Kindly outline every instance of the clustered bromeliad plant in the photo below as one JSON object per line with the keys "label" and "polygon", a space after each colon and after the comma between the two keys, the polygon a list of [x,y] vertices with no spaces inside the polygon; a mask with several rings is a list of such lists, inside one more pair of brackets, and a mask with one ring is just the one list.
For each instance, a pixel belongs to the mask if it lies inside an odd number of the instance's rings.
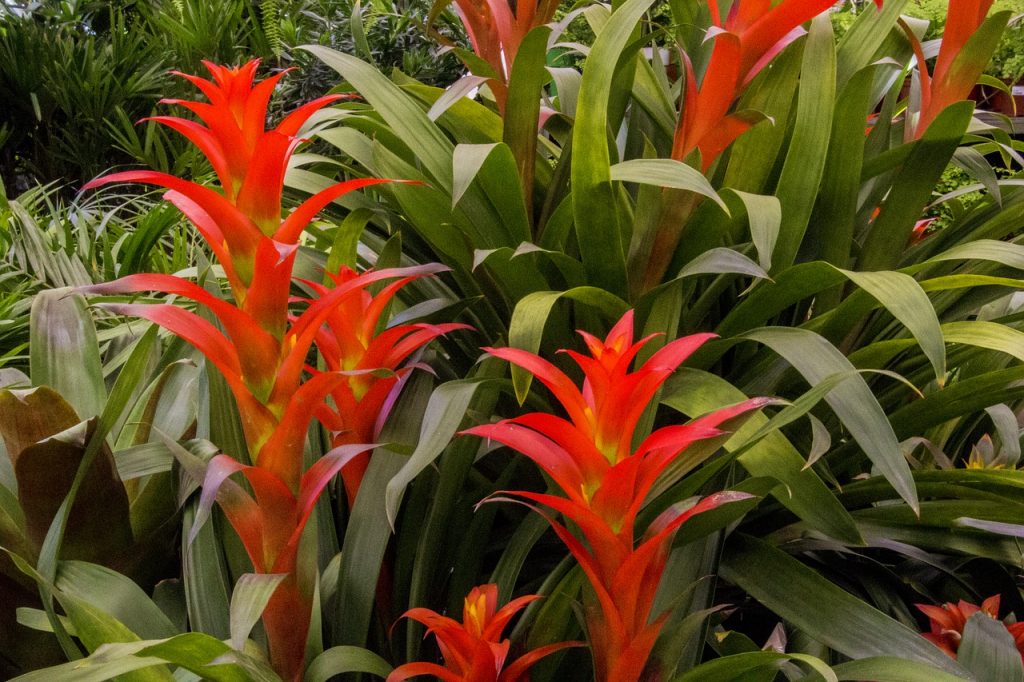
{"label": "clustered bromeliad plant", "polygon": [[[552,1],[455,0],[472,49],[456,50],[471,73],[446,91],[320,46],[306,49],[343,78],[337,91],[299,106],[271,129],[267,109],[283,71],[259,80],[260,65],[207,66],[213,80],[184,74],[206,101],[170,100],[191,116],[153,116],[197,146],[215,178],[206,184],[148,170],[114,172],[85,185],[156,184],[198,232],[216,264],[197,256],[190,272],[133,274],[36,298],[29,376],[0,370],[0,397],[33,427],[0,418],[11,467],[0,467],[0,578],[20,608],[0,623],[0,642],[27,627],[53,634],[67,663],[26,661],[21,679],[324,679],[358,672],[388,679],[494,680],[927,679],[1024,679],[1021,626],[998,612],[1024,613],[1020,584],[1024,473],[1021,468],[1024,184],[1019,144],[966,101],[1010,18],[989,0],[950,0],[942,44],[930,44],[909,0],[863,3],[841,41],[834,38],[826,1],[684,0],[652,12],[653,0],[562,7]],[[147,572],[117,556],[100,567],[73,542],[76,522],[90,538],[105,518],[88,496],[106,490],[125,545],[180,529],[181,551]],[[936,186],[953,165],[978,183],[940,195]],[[585,20],[596,38],[590,46],[564,40],[569,25]],[[88,395],[53,366],[81,362]],[[65,457],[48,497],[40,480],[56,453]],[[140,317],[172,333],[133,336]],[[585,55],[581,68],[564,66],[567,51]],[[162,413],[181,403],[194,407],[172,420]]]}

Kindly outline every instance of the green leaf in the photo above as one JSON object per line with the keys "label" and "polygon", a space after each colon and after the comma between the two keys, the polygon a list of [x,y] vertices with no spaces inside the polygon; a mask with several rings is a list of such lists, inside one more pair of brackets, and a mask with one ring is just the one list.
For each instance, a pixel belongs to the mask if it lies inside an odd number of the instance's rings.
{"label": "green leaf", "polygon": [[773,260],[776,270],[788,268],[795,260],[806,231],[826,161],[835,102],[836,80],[836,54],[829,15],[825,12],[813,21],[804,49],[794,128],[775,193],[782,207],[782,220]]}
{"label": "green leaf", "polygon": [[504,118],[503,140],[512,151],[526,206],[532,208],[532,199],[534,180],[534,171],[537,161],[538,125],[541,100],[538,96],[548,76],[545,67],[548,50],[548,40],[551,30],[549,26],[537,26],[529,31],[521,41],[509,77],[507,101]]}
{"label": "green leaf", "polygon": [[760,266],[742,253],[726,247],[716,247],[702,253],[685,265],[676,277],[681,278],[703,274],[740,274],[762,279],[770,279],[768,273]]}
{"label": "green leaf", "polygon": [[455,147],[452,158],[453,174],[452,203],[454,209],[465,192],[476,177],[488,157],[498,148],[508,149],[507,145],[500,143],[490,143],[488,144],[460,144]]}
{"label": "green leaf", "polygon": [[160,609],[136,583],[126,576],[99,565],[78,561],[61,561],[55,586],[63,593],[89,603],[116,618],[141,639],[157,639],[175,636],[178,632]]}
{"label": "green leaf", "polygon": [[973,114],[973,102],[958,102],[945,109],[928,127],[921,139],[912,144],[910,154],[892,181],[892,189],[887,196],[863,243],[857,269],[863,271],[894,269],[903,254],[915,224],[929,200],[942,172],[960,143]]}
{"label": "green leaf", "polygon": [[[738,454],[738,462],[753,476],[772,478],[780,482],[779,488],[771,492],[779,502],[816,529],[849,544],[863,544],[863,540],[850,515],[812,469],[805,469],[805,460],[780,431],[774,430],[754,444],[750,444],[751,436],[769,423],[769,417],[755,413],[724,446],[727,452]],[[697,416],[746,399],[746,395],[723,379],[707,372],[686,368],[678,371],[665,387],[662,402],[690,416]],[[657,485],[652,493],[657,495]]]}
{"label": "green leaf", "polygon": [[979,680],[999,680],[999,682],[1024,682],[1024,664],[1012,636],[1004,624],[984,613],[979,612],[972,615],[967,621],[957,653],[958,663],[975,674]]}
{"label": "green leaf", "polygon": [[404,491],[411,482],[442,453],[456,433],[470,403],[481,385],[481,381],[476,379],[465,379],[448,382],[437,387],[431,395],[424,412],[416,447],[409,459],[387,484],[385,494],[385,504],[388,521],[393,531]]}
{"label": "green leaf", "polygon": [[728,215],[729,210],[727,205],[714,189],[705,176],[696,169],[682,162],[671,159],[632,159],[610,166],[610,179],[623,182],[630,182],[691,191],[711,199]]}
{"label": "green leaf", "polygon": [[942,329],[935,311],[928,296],[915,279],[908,275],[896,272],[856,272],[843,270],[843,272],[851,281],[874,297],[897,319],[907,327],[917,340],[925,355],[931,363],[937,379],[942,383],[946,370],[945,346]]}
{"label": "green leaf", "polygon": [[344,673],[355,672],[368,673],[385,679],[393,669],[386,661],[376,654],[360,647],[348,646],[338,646],[327,650],[318,656],[309,664],[304,677],[304,682],[326,682],[334,676]]}
{"label": "green leaf", "polygon": [[300,48],[308,51],[337,72],[357,90],[394,131],[400,131],[403,140],[422,163],[434,182],[444,191],[450,193],[452,188],[451,158],[454,146],[413,100],[374,67],[353,56],[344,54],[318,45],[305,45]]}
{"label": "green leaf", "polygon": [[[856,376],[836,387],[825,399],[873,463],[914,510],[919,508],[916,491],[909,466],[901,451],[893,429],[880,405],[863,378]],[[807,330],[797,328],[769,327],[746,333],[746,337],[763,343],[787,360],[812,386],[833,374],[853,371],[854,367],[837,349],[820,336]]]}
{"label": "green leaf", "polygon": [[758,262],[765,271],[769,271],[772,266],[772,257],[779,233],[782,217],[782,210],[778,197],[767,195],[761,195],[735,190],[728,190],[728,193],[738,198],[746,211],[751,237],[758,254]]}
{"label": "green leaf", "polygon": [[609,146],[609,103],[618,68],[624,61],[624,52],[643,13],[653,4],[655,0],[627,0],[614,11],[598,35],[587,58],[587,67],[583,72],[572,141],[573,157],[571,182],[573,210],[578,243],[589,282],[614,294],[624,295],[627,290],[626,250],[620,222],[617,195],[611,176],[611,154]]}
{"label": "green leaf", "polygon": [[[392,537],[385,502],[387,485],[408,460],[404,455],[382,447],[372,453],[369,465],[351,510],[342,548],[342,557],[332,626],[335,640],[344,644],[360,646],[366,641],[370,625],[378,580],[385,551]],[[381,442],[414,443],[420,434],[420,420],[431,392],[430,379],[423,373],[416,373],[404,389],[381,434]]]}
{"label": "green leaf", "polygon": [[1010,355],[1024,362],[1024,333],[1011,327],[995,322],[977,320],[950,322],[942,326],[946,342],[969,345],[1002,352]]}
{"label": "green leaf", "polygon": [[721,567],[722,577],[740,587],[768,608],[793,625],[814,635],[815,639],[849,657],[895,656],[936,667],[948,673],[970,679],[965,670],[919,634],[833,584],[811,569],[764,541],[741,535],[734,535],[729,538]]}
{"label": "green leaf", "polygon": [[232,592],[229,610],[229,616],[232,648],[241,651],[249,634],[261,616],[267,604],[280,583],[288,576],[284,574],[260,574],[248,573],[239,577]]}
{"label": "green leaf", "polygon": [[821,660],[806,654],[785,654],[772,651],[760,651],[756,652],[741,653],[712,660],[701,665],[676,678],[676,682],[731,682],[741,678],[744,674],[756,671],[777,670],[783,662],[791,660],[805,663],[821,675],[821,677],[829,682],[836,682],[838,679],[830,667]]}
{"label": "green leaf", "polygon": [[30,349],[30,375],[35,386],[48,386],[64,397],[84,420],[102,413],[107,396],[95,327],[83,296],[66,289],[41,291],[33,301],[31,310]]}

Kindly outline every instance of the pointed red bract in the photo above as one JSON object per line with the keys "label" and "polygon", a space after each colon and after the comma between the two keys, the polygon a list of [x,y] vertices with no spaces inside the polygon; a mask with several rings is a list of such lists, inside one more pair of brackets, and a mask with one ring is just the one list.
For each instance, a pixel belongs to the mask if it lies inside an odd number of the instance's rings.
{"label": "pointed red bract", "polygon": [[534,28],[551,22],[558,7],[558,0],[523,0],[513,3],[508,0],[455,0],[456,11],[464,26],[475,54],[487,63],[493,72],[488,82],[500,111],[504,114],[508,92],[508,86],[512,68],[520,46],[528,33]]}
{"label": "pointed red bract", "polygon": [[[941,606],[917,604],[917,609],[929,618],[930,631],[922,635],[953,658],[956,658],[967,620],[976,613],[981,612],[998,621],[1001,597],[997,594],[985,599],[980,606],[961,600],[957,603],[946,603]],[[1014,640],[1014,643],[1024,662],[1024,623],[1013,623],[1006,626]]]}
{"label": "pointed red bract", "polygon": [[[755,122],[746,117],[727,114],[732,104],[741,94],[746,85],[788,45],[804,33],[802,24],[828,10],[835,4],[832,0],[782,0],[774,5],[767,0],[736,0],[732,2],[728,16],[722,21],[717,0],[708,0],[713,22],[706,39],[714,41],[711,58],[698,87],[692,66],[685,54],[686,77],[682,114],[679,119],[672,148],[672,158],[683,161],[695,150],[700,150],[702,170],[706,171],[718,156]],[[875,4],[880,8],[883,0],[875,0]]]}
{"label": "pointed red bract", "polygon": [[506,666],[511,641],[502,638],[502,633],[514,615],[541,596],[537,595],[524,596],[498,608],[498,587],[494,583],[473,588],[464,600],[462,623],[425,608],[414,608],[406,612],[403,617],[418,621],[427,628],[427,633],[435,636],[444,660],[444,665],[420,662],[409,663],[395,668],[387,678],[387,682],[397,682],[419,675],[430,675],[455,682],[514,682],[523,679],[528,668],[545,656],[568,647],[579,646],[580,642],[562,642],[541,647],[525,654]]}
{"label": "pointed red bract", "polygon": [[984,22],[994,0],[949,0],[947,16],[940,47],[933,71],[929,72],[921,44],[914,33],[905,27],[905,32],[917,58],[920,89],[920,108],[916,122],[908,124],[906,138],[918,140],[941,112],[954,103],[967,98],[986,67],[987,60],[971,59],[963,50],[967,42]]}
{"label": "pointed red bract", "polygon": [[[653,522],[637,546],[635,520],[659,476],[693,442],[721,435],[720,424],[766,404],[767,400],[755,398],[705,415],[686,425],[664,427],[651,434],[634,450],[632,445],[640,418],[661,386],[682,362],[714,335],[702,334],[680,338],[665,345],[633,372],[629,367],[651,336],[634,343],[633,312],[626,312],[603,341],[580,331],[590,355],[567,351],[585,375],[581,389],[550,362],[524,350],[506,348],[485,350],[532,373],[559,401],[570,419],[536,412],[464,432],[497,441],[526,455],[545,471],[566,497],[522,491],[506,491],[491,500],[518,500],[542,514],[581,566],[593,589],[596,602],[586,608],[588,632],[599,682],[631,682],[639,679],[665,619],[652,613],[655,595],[675,532],[690,516],[751,497],[747,494],[727,492],[709,496],[685,509],[671,507]],[[532,503],[547,507],[572,521],[582,535],[584,543]]]}

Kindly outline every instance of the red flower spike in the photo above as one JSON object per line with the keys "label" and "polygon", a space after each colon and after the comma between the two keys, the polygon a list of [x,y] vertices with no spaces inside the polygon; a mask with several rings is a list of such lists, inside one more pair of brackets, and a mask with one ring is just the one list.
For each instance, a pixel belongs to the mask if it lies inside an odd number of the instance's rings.
{"label": "red flower spike", "polygon": [[568,647],[581,646],[580,642],[562,642],[541,647],[525,654],[506,667],[510,641],[501,639],[502,633],[515,614],[533,601],[539,599],[541,595],[528,595],[514,600],[499,609],[497,584],[487,584],[472,589],[464,601],[463,618],[461,623],[425,608],[415,608],[406,612],[402,617],[415,620],[427,627],[427,634],[433,634],[436,638],[444,660],[444,666],[422,662],[409,663],[398,667],[387,677],[387,682],[398,682],[420,675],[430,675],[455,682],[514,682],[527,679],[525,675],[528,668],[545,656]]}
{"label": "red flower spike", "polygon": [[[381,318],[387,306],[400,289],[417,277],[438,271],[436,267],[385,270],[379,272],[405,276],[389,284],[374,296],[366,288],[373,282],[365,275],[357,275],[351,268],[343,267],[336,273],[328,273],[335,285],[333,289],[311,282],[304,282],[320,296],[303,315],[307,315],[323,301],[329,300],[341,291],[350,291],[339,304],[330,308],[322,317],[323,326],[306,325],[306,329],[315,331],[318,346],[328,370],[345,373],[345,380],[337,383],[330,393],[336,409],[323,421],[333,431],[332,442],[335,446],[356,442],[370,442],[377,439],[377,431],[405,371],[401,366],[413,353],[440,336],[459,329],[471,329],[468,325],[451,323],[438,325],[422,324],[397,325],[377,333]],[[349,502],[353,503],[369,460],[369,452],[358,457],[341,472]]]}
{"label": "red flower spike", "polygon": [[[537,413],[472,428],[463,433],[496,440],[525,454],[550,476],[566,497],[522,491],[506,491],[488,501],[508,500],[523,503],[542,514],[579,563],[592,586],[595,600],[585,611],[598,681],[632,682],[639,679],[665,618],[651,619],[655,595],[676,531],[690,516],[752,496],[742,493],[724,492],[704,498],[688,509],[670,508],[655,520],[638,546],[635,541],[637,516],[659,476],[692,442],[721,435],[720,424],[770,402],[758,397],[705,415],[685,425],[664,427],[649,435],[634,452],[631,448],[639,418],[666,379],[691,354],[713,335],[703,334],[680,338],[665,345],[632,373],[629,367],[649,337],[634,343],[633,313],[629,310],[603,340],[581,331],[590,355],[567,351],[585,373],[582,390],[550,363],[529,352],[509,348],[484,350],[528,370],[552,392],[568,413],[569,419]],[[571,520],[583,535],[581,540],[532,503],[543,505]]]}
{"label": "red flower spike", "polygon": [[515,13],[509,0],[455,0],[457,13],[464,26],[475,54],[489,64],[495,75],[488,82],[501,112],[505,110],[510,73],[521,44],[531,29],[551,22],[558,7],[558,0],[525,0],[515,3]]}
{"label": "red flower spike", "polygon": [[[691,64],[685,54],[686,78],[683,107],[673,142],[672,158],[682,161],[695,150],[700,150],[702,170],[706,171],[714,161],[731,143],[756,122],[746,117],[726,114],[732,104],[740,95],[744,87],[787,46],[804,33],[802,24],[828,10],[835,3],[830,0],[783,0],[773,5],[769,0],[735,0],[731,4],[728,16],[722,21],[717,0],[708,0],[712,21],[707,37],[715,41],[710,61],[699,87]],[[883,0],[875,0],[875,4],[880,8]]]}
{"label": "red flower spike", "polygon": [[933,73],[929,74],[920,43],[915,35],[904,27],[917,59],[921,92],[920,115],[912,131],[908,125],[907,139],[919,139],[930,124],[942,111],[955,102],[966,99],[986,66],[985,62],[975,60],[969,61],[961,52],[972,35],[984,22],[994,0],[949,0],[946,23],[938,55],[936,59]]}
{"label": "red flower spike", "polygon": [[[413,352],[436,337],[465,325],[404,325],[373,335],[388,298],[410,279],[446,269],[435,265],[347,274],[333,289],[322,289],[298,316],[289,312],[293,264],[301,233],[318,212],[347,192],[388,181],[368,178],[339,183],[313,195],[282,221],[281,194],[288,159],[301,141],[296,135],[313,113],[340,97],[326,96],[300,107],[269,132],[265,127],[266,108],[280,74],[254,85],[255,60],[235,69],[206,63],[213,80],[184,75],[206,95],[208,102],[173,101],[197,115],[202,123],[164,116],[153,119],[183,134],[208,157],[223,187],[221,192],[162,173],[141,170],[114,174],[89,182],[86,189],[116,181],[147,183],[168,188],[167,197],[193,222],[222,265],[234,295],[234,306],[193,283],[170,275],[136,275],[84,289],[85,293],[114,294],[160,291],[207,306],[225,331],[195,314],[172,305],[99,304],[114,312],[151,320],[195,345],[222,373],[236,398],[248,448],[256,466],[245,466],[225,455],[216,456],[208,465],[193,537],[216,500],[237,532],[257,572],[286,575],[262,614],[274,669],[288,682],[301,678],[312,596],[300,588],[294,572],[299,541],[315,502],[327,484],[345,466],[374,448],[347,430],[336,446],[303,474],[303,447],[310,419],[325,415],[327,395],[354,385],[360,434],[376,435],[363,424],[381,424],[410,365],[398,368]],[[315,371],[307,382],[302,380],[309,349],[319,334],[331,346],[321,329],[335,311],[344,311],[362,346],[344,349],[344,363],[355,357],[358,371]],[[375,303],[365,289],[375,282],[398,278]],[[238,472],[246,478],[253,494],[229,478]],[[382,367],[385,373],[381,381],[374,379]]]}
{"label": "red flower spike", "polygon": [[[930,631],[922,635],[954,659],[956,658],[967,620],[976,613],[981,612],[999,621],[1000,595],[997,594],[985,599],[981,606],[961,600],[957,603],[946,603],[941,606],[918,604],[914,605],[929,618]],[[1011,635],[1024,661],[1024,623],[1013,623],[1006,626]]]}

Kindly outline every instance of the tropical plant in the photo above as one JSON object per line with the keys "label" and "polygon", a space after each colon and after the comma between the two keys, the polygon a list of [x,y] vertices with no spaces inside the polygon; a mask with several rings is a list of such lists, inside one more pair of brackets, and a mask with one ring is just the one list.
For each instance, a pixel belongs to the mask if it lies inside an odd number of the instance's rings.
{"label": "tropical plant", "polygon": [[[963,21],[935,46],[901,0],[864,4],[840,41],[835,41],[825,2],[675,2],[651,12],[653,0],[582,6],[545,25],[550,6],[490,2],[458,5],[477,51],[458,51],[473,73],[445,91],[351,55],[312,45],[307,52],[340,74],[339,97],[314,101],[272,131],[263,126],[273,82],[253,85],[254,67],[210,67],[218,84],[194,78],[210,102],[185,104],[200,120],[158,120],[187,134],[209,159],[218,181],[210,188],[147,170],[111,177],[161,185],[208,241],[219,266],[197,260],[196,283],[153,273],[86,288],[94,297],[161,291],[200,305],[97,300],[97,310],[151,318],[196,343],[207,355],[193,441],[158,440],[181,469],[181,588],[136,595],[137,608],[120,608],[93,594],[83,610],[56,584],[62,516],[54,517],[38,562],[17,564],[39,587],[43,611],[22,620],[56,635],[71,662],[21,678],[71,680],[140,673],[177,678],[322,680],[349,673],[498,679],[528,670],[533,680],[638,679],[981,680],[1024,679],[1016,637],[989,600],[982,614],[913,604],[976,603],[998,593],[1004,612],[1024,613],[1021,591],[1021,280],[1024,197],[1019,143],[975,118],[964,88],[980,74],[1010,16],[983,2],[951,0],[946,13]],[[564,29],[582,16],[596,37],[590,46],[564,40]],[[150,606],[174,615],[174,632],[144,627]],[[978,182],[936,193],[951,164]],[[955,660],[932,642],[963,623]],[[284,218],[282,181],[309,201]],[[358,454],[366,465],[338,486],[333,475]],[[312,150],[292,155],[300,136],[317,140]],[[942,207],[944,222],[921,228]]]}

